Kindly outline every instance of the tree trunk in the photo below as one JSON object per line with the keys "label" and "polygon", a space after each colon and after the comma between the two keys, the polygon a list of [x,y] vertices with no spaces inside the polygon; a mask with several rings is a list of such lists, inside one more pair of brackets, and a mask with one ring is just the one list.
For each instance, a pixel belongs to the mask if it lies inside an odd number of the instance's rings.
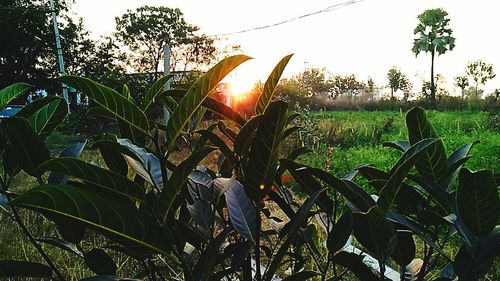
{"label": "tree trunk", "polygon": [[435,50],[433,47],[431,54],[431,101],[434,101],[435,99],[435,89],[434,72],[434,62]]}

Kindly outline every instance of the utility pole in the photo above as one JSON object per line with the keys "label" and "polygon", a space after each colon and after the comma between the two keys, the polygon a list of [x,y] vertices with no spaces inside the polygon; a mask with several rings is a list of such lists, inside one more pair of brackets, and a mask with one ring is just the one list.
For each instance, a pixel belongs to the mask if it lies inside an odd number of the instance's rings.
{"label": "utility pole", "polygon": [[[170,48],[169,44],[165,44],[164,49],[164,76],[166,76],[170,75]],[[164,104],[163,109],[163,117],[165,124],[167,123],[170,117],[170,114],[166,106]],[[165,83],[164,87],[164,91],[166,91],[170,89],[170,79]]]}
{"label": "utility pole", "polygon": [[[53,21],[54,31],[56,44],[58,61],[59,67],[59,71],[61,75],[64,75],[65,73],[64,61],[63,57],[59,31],[58,27],[57,18],[57,13],[54,0],[50,0],[50,4]],[[68,88],[66,84],[62,82],[63,96],[64,98],[69,105],[68,94]]]}

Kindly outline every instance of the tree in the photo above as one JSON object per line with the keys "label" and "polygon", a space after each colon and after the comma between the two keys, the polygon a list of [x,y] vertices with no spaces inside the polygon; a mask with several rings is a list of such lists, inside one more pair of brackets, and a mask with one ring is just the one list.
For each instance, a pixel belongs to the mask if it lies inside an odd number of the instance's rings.
{"label": "tree", "polygon": [[359,94],[364,87],[365,86],[363,82],[357,80],[354,74],[348,76],[342,77],[344,76],[337,75],[330,79],[331,83],[330,89],[329,91],[329,95],[332,99],[336,99],[339,95],[346,95],[350,101],[354,96]]}
{"label": "tree", "polygon": [[393,67],[388,71],[387,75],[389,82],[389,86],[391,90],[391,99],[395,98],[394,97],[393,94],[399,90],[403,91],[404,95],[404,99],[407,100],[411,91],[411,89],[412,85],[407,77],[400,70],[395,67]]}
{"label": "tree", "polygon": [[493,70],[492,64],[487,63],[481,60],[477,60],[473,62],[471,62],[467,65],[466,72],[467,75],[470,76],[475,83],[475,90],[476,98],[479,98],[479,94],[478,89],[480,85],[484,85],[487,81],[493,79],[496,75]]}
{"label": "tree", "polygon": [[[199,36],[194,34],[199,28],[186,22],[180,10],[164,7],[143,6],[134,11],[128,10],[123,16],[115,18],[117,31],[116,36],[130,51],[130,63],[137,71],[154,73],[156,75],[159,71],[160,63],[163,57],[163,49],[166,44],[170,45],[173,60],[171,62],[175,69],[185,70],[188,65],[197,62],[209,64],[214,57],[215,50],[213,39],[203,35]],[[182,62],[183,66],[179,66]]]}
{"label": "tree", "polygon": [[438,55],[444,54],[446,51],[454,49],[455,43],[455,38],[451,36],[452,32],[448,25],[450,20],[447,12],[442,9],[428,9],[418,16],[419,22],[417,26],[414,30],[414,34],[418,36],[415,38],[412,50],[417,57],[420,52],[431,52],[431,88],[430,99],[435,101],[436,88],[434,78],[434,60],[436,51]]}
{"label": "tree", "polygon": [[454,77],[455,85],[461,89],[461,98],[464,99],[464,95],[466,87],[470,85],[469,84],[468,77],[464,75]]}

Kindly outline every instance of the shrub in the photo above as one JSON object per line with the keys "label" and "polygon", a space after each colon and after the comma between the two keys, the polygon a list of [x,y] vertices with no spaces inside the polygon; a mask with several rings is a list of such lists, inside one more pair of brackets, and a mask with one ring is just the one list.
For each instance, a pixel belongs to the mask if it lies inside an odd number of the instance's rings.
{"label": "shrub", "polygon": [[[78,159],[86,143],[78,143],[66,149],[58,157],[52,156],[43,141],[67,116],[67,105],[62,98],[46,98],[25,108],[0,126],[3,172],[0,179],[2,208],[6,209],[44,259],[44,263],[6,260],[0,262],[0,275],[8,277],[55,277],[65,279],[64,273],[53,263],[40,244],[46,243],[72,253],[100,278],[116,280],[118,267],[109,252],[120,252],[137,261],[144,269],[136,278],[173,279],[180,271],[184,280],[220,280],[226,277],[247,280],[271,280],[278,275],[300,280],[316,276],[340,278],[344,268],[362,280],[384,280],[386,264],[392,259],[400,268],[401,273],[422,280],[429,271],[440,264],[434,262],[437,257],[443,257],[450,263],[443,270],[442,278],[466,280],[475,280],[486,274],[498,252],[496,247],[500,238],[497,224],[500,205],[495,176],[487,170],[474,173],[461,167],[469,159],[468,152],[473,144],[464,145],[447,157],[442,143],[421,108],[412,109],[406,117],[410,140],[386,143],[403,154],[388,173],[365,164],[341,179],[322,170],[300,164],[294,160],[309,150],[302,146],[285,155],[280,154],[282,142],[299,128],[290,125],[298,115],[290,112],[287,102],[271,100],[280,76],[291,56],[283,58],[268,77],[255,108],[256,116],[247,120],[225,105],[210,97],[210,93],[221,79],[249,57],[240,55],[223,59],[186,91],[162,91],[163,85],[169,77],[163,77],[150,88],[141,103],[136,103],[125,90],[121,93],[84,77],[66,76],[58,79],[85,93],[100,109],[95,110],[115,120],[120,130],[120,137],[103,133],[95,143],[107,168],[97,166]],[[18,208],[30,209],[42,215],[56,226],[59,235],[35,239],[19,215]],[[373,272],[362,260],[363,256],[352,253],[344,247],[352,234],[365,251],[379,261],[379,272]],[[40,183],[18,195],[8,190],[11,180],[22,170]],[[153,99],[160,99],[172,112],[167,124],[147,118]],[[197,129],[207,109],[234,123],[237,131],[219,121],[202,130]],[[1,108],[14,97],[30,88],[27,84],[17,84],[0,91]],[[450,235],[458,235],[464,243],[453,259],[441,247],[450,240]],[[420,268],[407,268],[416,257],[414,240],[417,236],[426,245]],[[85,242],[88,229],[106,237],[106,246],[89,246]],[[358,174],[366,178],[379,195],[373,197],[353,181]],[[295,198],[287,187],[291,177],[306,198]],[[203,166],[200,162],[218,149],[217,165]],[[187,144],[179,156],[180,142]],[[326,243],[320,243],[319,235],[324,235]]]}

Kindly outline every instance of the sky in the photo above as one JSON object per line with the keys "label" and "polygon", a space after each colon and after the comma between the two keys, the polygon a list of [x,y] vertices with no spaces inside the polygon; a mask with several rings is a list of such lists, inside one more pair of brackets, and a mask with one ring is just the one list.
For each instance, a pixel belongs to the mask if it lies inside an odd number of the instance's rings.
{"label": "sky", "polygon": [[[281,58],[289,54],[294,54],[283,76],[289,77],[311,67],[324,68],[333,74],[347,75],[355,74],[358,79],[366,81],[371,76],[377,85],[388,85],[387,72],[394,65],[410,78],[417,92],[420,88],[422,79],[430,80],[430,56],[422,53],[417,57],[411,50],[414,37],[413,30],[418,23],[417,16],[427,9],[442,8],[449,13],[450,23],[456,42],[455,49],[435,58],[435,73],[445,76],[447,90],[458,92],[453,86],[453,77],[464,74],[468,62],[480,59],[492,64],[495,71],[500,74],[500,39],[498,35],[500,2],[493,0],[362,0],[356,3],[331,11],[292,21],[275,27],[225,36],[225,43],[240,45],[243,53],[254,58],[237,68],[227,80],[239,84],[241,89],[249,89],[257,79],[264,81]],[[95,37],[111,34],[115,29],[115,17],[144,5],[163,6],[178,8],[182,11],[187,22],[199,26],[201,32],[208,35],[221,35],[273,24],[292,19],[348,0],[316,0],[312,1],[294,0],[211,0],[77,0],[72,9],[76,15],[83,18],[84,23]],[[500,87],[500,76],[488,82],[482,88],[489,92]]]}

